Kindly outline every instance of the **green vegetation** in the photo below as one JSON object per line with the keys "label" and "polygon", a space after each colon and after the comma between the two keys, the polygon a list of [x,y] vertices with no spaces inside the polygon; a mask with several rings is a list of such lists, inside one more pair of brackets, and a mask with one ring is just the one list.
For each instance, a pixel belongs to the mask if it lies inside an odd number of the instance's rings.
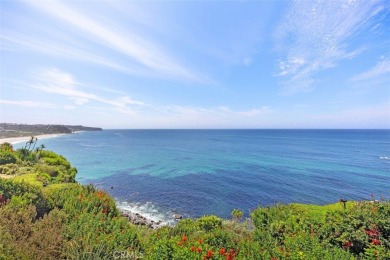
{"label": "green vegetation", "polygon": [[232,212],[232,219],[238,222],[241,221],[241,220],[243,216],[243,212],[241,210],[235,209]]}
{"label": "green vegetation", "polygon": [[13,162],[1,165],[3,171],[16,176],[10,179],[0,179],[0,259],[173,259],[363,259],[390,259],[390,204],[389,200],[356,202],[342,202],[323,206],[295,204],[273,206],[254,210],[248,219],[242,220],[243,212],[237,209],[233,210],[232,215],[233,220],[224,220],[215,216],[207,216],[197,219],[183,219],[174,227],[165,227],[155,230],[129,223],[116,207],[113,199],[105,192],[90,185],[84,186],[74,182],[76,171],[65,158],[50,151],[31,149],[33,143],[29,149],[14,151],[11,145],[0,145],[0,155],[6,151],[17,159]]}

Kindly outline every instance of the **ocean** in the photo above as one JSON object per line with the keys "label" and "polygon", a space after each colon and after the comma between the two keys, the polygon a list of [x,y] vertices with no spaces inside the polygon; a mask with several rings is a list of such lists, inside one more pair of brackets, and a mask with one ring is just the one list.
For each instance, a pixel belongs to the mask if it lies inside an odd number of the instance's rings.
{"label": "ocean", "polygon": [[83,132],[37,141],[45,144],[47,148],[66,157],[78,170],[77,181],[86,184],[91,183],[105,190],[115,198],[119,207],[172,225],[175,221],[173,215],[177,213],[187,217],[197,217],[212,214],[229,219],[232,209],[240,209],[248,216],[252,210],[259,206],[266,206],[278,203],[301,203],[320,204],[335,203],[341,198],[348,200],[359,200],[370,199],[371,193],[378,197],[390,198],[390,130],[105,130],[100,132]]}

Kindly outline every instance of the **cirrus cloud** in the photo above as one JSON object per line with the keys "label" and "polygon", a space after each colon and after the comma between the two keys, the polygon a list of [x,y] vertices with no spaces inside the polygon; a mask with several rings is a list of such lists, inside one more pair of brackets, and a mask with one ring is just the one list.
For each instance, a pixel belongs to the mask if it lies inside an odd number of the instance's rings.
{"label": "cirrus cloud", "polygon": [[280,23],[275,34],[276,49],[280,56],[278,60],[278,71],[277,76],[281,77],[284,88],[282,93],[289,94],[312,91],[316,73],[337,66],[343,60],[352,58],[363,52],[366,47],[362,45],[357,47],[349,45],[349,39],[359,34],[363,28],[371,25],[372,18],[381,14],[382,11],[386,10],[386,1],[297,1],[293,2]]}

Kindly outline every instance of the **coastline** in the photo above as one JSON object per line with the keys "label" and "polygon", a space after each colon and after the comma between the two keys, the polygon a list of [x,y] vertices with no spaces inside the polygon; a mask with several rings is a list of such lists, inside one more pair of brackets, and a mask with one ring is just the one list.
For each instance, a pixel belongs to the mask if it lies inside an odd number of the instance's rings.
{"label": "coastline", "polygon": [[[24,137],[19,137],[1,138],[0,140],[0,144],[7,142],[13,144],[21,143],[26,142],[30,140],[31,136],[22,136]],[[64,135],[68,135],[66,134],[62,134],[63,133],[59,134],[49,134],[39,135],[35,135],[33,136],[39,139],[37,140],[52,138]]]}
{"label": "coastline", "polygon": [[143,225],[153,229],[157,229],[166,226],[175,226],[178,221],[183,218],[180,214],[176,214],[173,212],[161,212],[154,204],[150,202],[143,203],[130,203],[126,201],[121,201],[115,200],[115,204],[122,214],[122,216],[127,217],[128,221],[136,225]]}

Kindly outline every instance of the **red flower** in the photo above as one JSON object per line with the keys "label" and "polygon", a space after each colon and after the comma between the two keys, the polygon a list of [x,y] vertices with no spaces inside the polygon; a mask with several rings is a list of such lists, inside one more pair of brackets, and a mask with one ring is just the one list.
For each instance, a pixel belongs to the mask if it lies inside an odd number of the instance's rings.
{"label": "red flower", "polygon": [[207,253],[207,258],[212,258],[213,256],[213,252],[210,250],[208,250]]}
{"label": "red flower", "polygon": [[235,253],[233,249],[230,249],[228,253],[225,253],[226,259],[227,260],[234,260],[235,258]]}
{"label": "red flower", "polygon": [[220,255],[224,255],[226,251],[224,250],[226,249],[222,248],[220,250]]}
{"label": "red flower", "polygon": [[194,250],[195,252],[197,248],[194,246],[193,245],[190,249],[190,251],[194,252]]}
{"label": "red flower", "polygon": [[202,239],[199,239],[198,242],[200,244],[203,242]]}
{"label": "red flower", "polygon": [[200,253],[201,251],[202,253],[202,249],[200,248],[196,248],[196,252]]}
{"label": "red flower", "polygon": [[345,241],[347,242],[344,242],[343,246],[344,250],[346,250],[353,245],[350,241]]}
{"label": "red flower", "polygon": [[185,235],[182,237],[182,241],[185,242],[187,241],[187,237]]}
{"label": "red flower", "polygon": [[379,239],[373,239],[372,241],[372,245],[376,245],[374,246],[379,245],[381,244],[381,243]]}
{"label": "red flower", "polygon": [[178,243],[176,243],[180,246],[182,246],[182,241],[178,241]]}
{"label": "red flower", "polygon": [[369,237],[374,238],[378,237],[379,233],[377,230],[373,229],[374,230],[365,230],[365,232]]}

